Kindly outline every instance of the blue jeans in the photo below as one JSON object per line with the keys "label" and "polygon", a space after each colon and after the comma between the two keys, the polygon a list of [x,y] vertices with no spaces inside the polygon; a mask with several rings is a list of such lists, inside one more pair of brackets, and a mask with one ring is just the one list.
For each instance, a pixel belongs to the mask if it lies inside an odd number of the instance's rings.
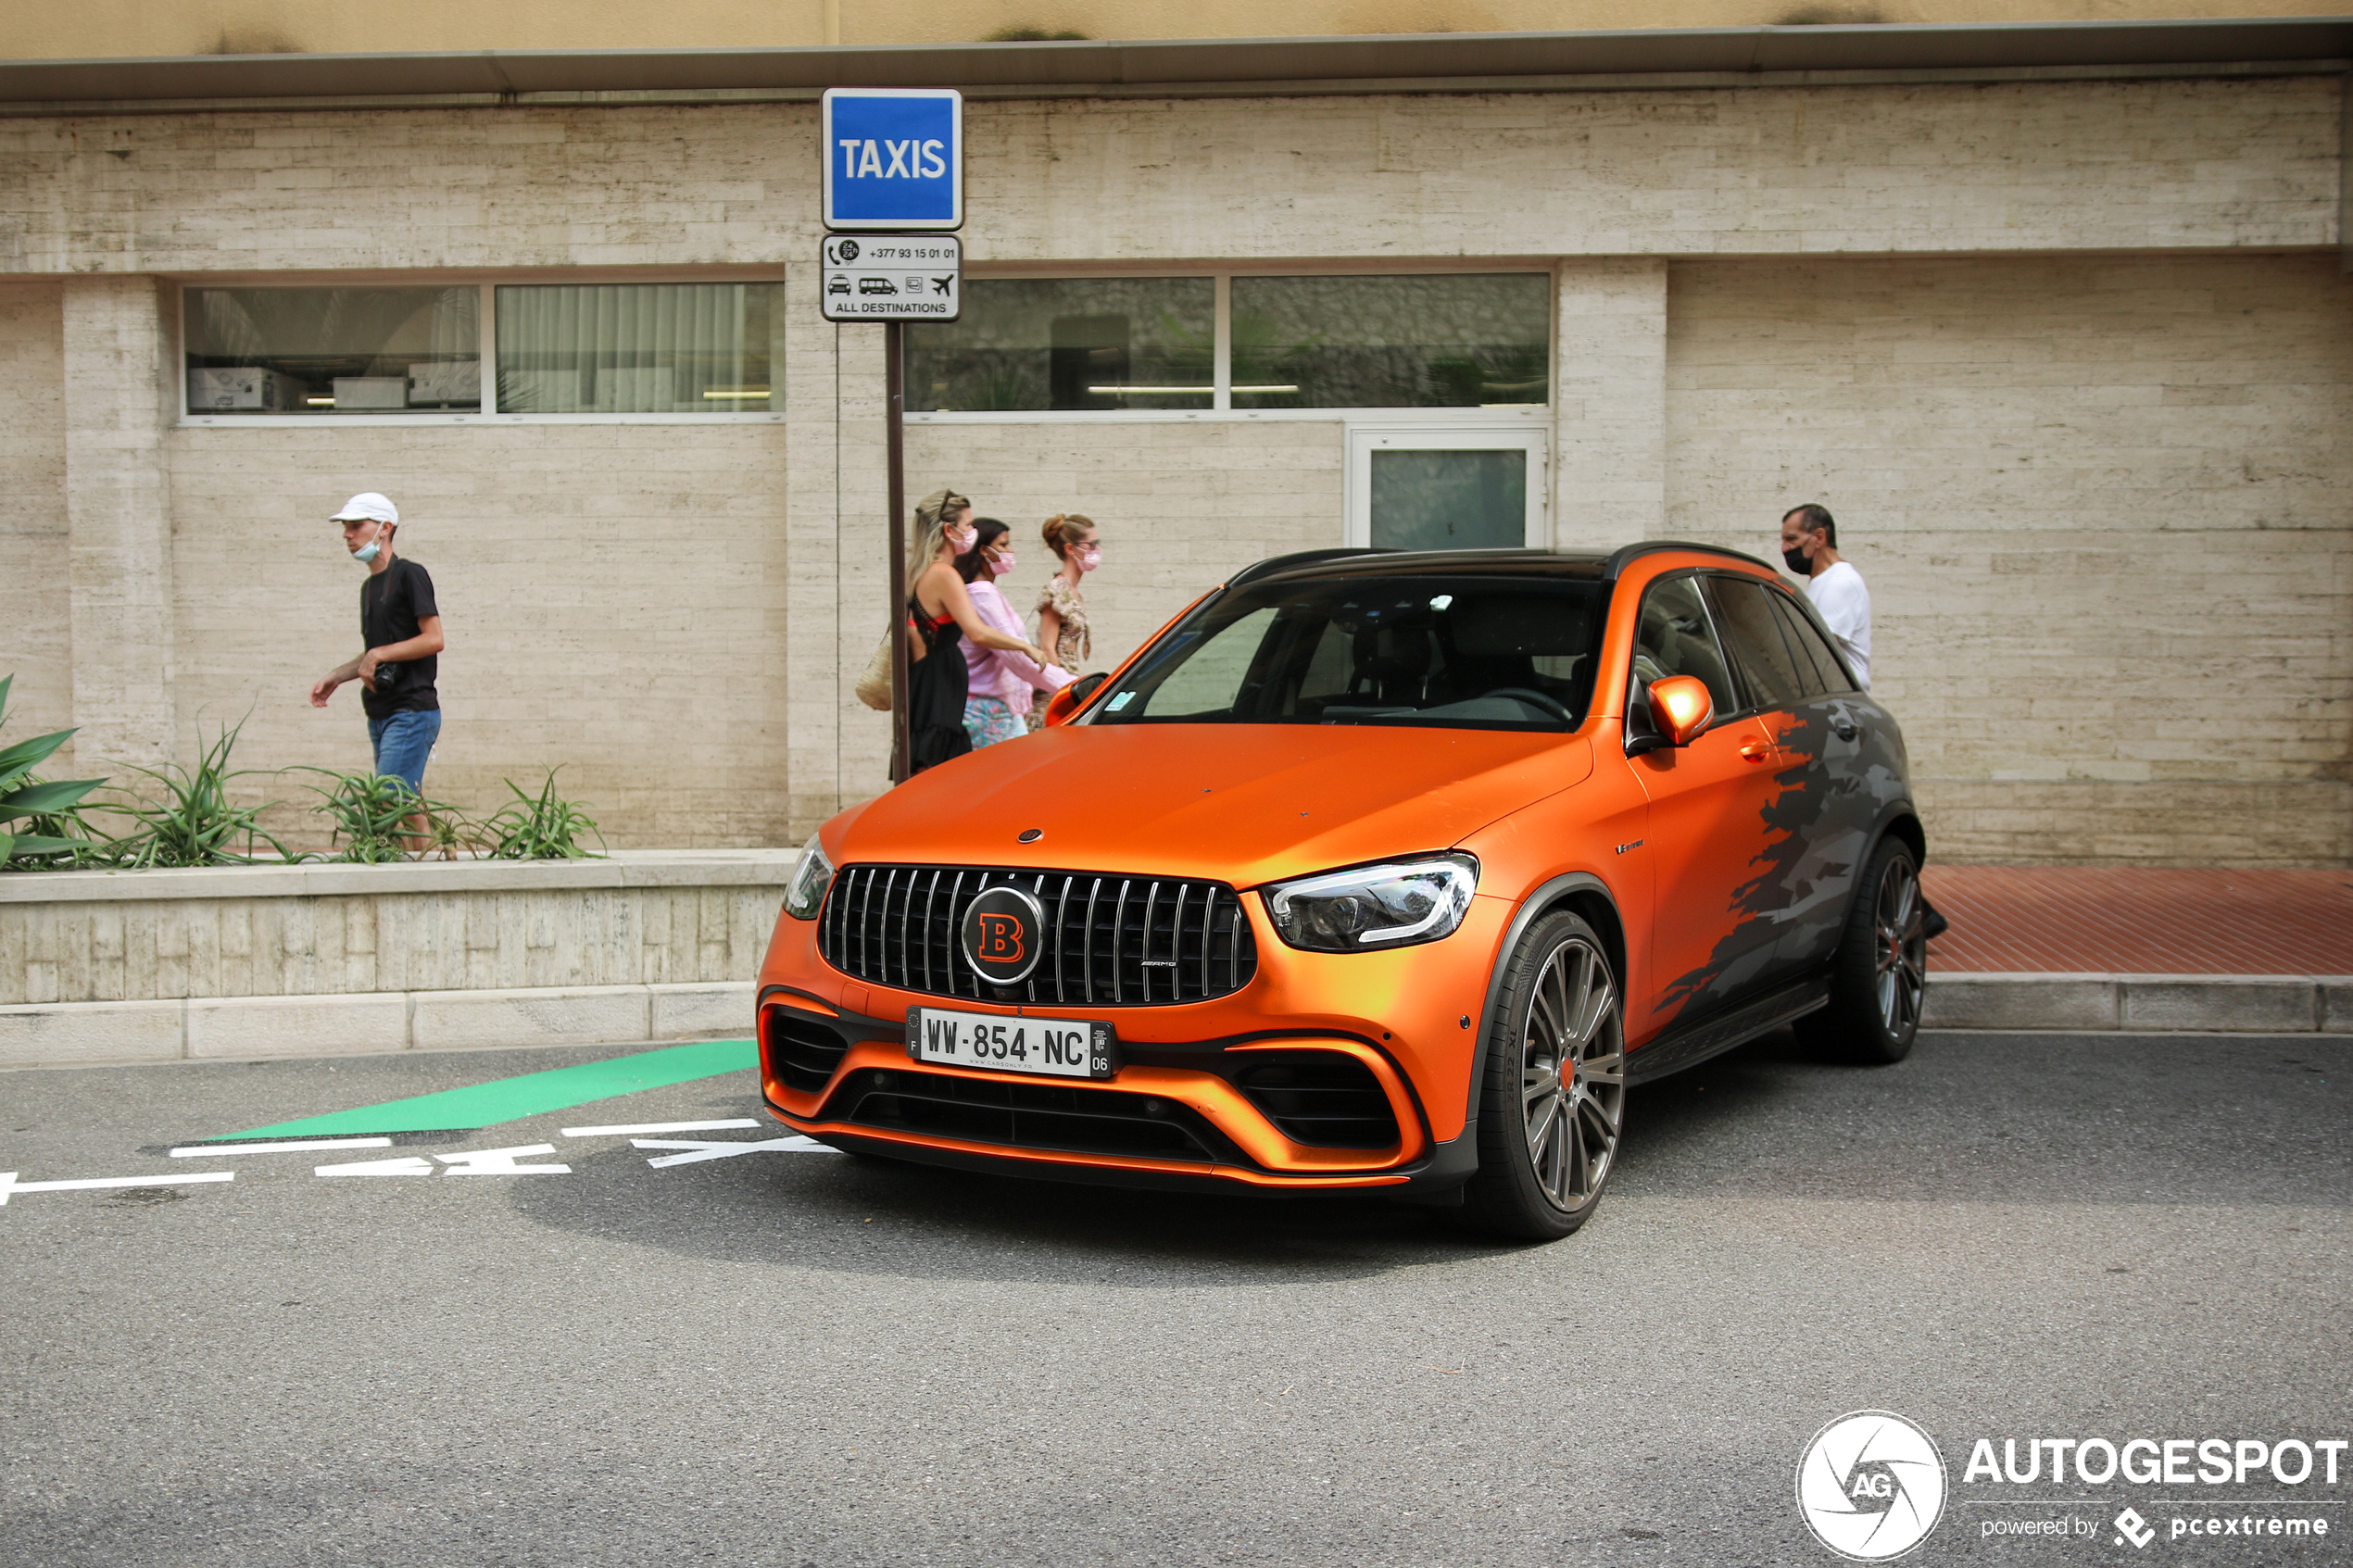
{"label": "blue jeans", "polygon": [[413,792],[421,793],[423,772],[441,726],[441,712],[437,710],[401,710],[368,721],[377,774],[403,779]]}

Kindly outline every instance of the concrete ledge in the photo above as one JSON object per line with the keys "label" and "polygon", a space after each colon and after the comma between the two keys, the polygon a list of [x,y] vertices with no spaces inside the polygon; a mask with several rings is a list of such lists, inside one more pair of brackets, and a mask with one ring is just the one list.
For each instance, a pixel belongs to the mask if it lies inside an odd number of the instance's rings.
{"label": "concrete ledge", "polygon": [[396,993],[197,999],[186,1002],[185,1055],[192,1059],[245,1059],[381,1053],[408,1048],[409,1038],[408,997]]}
{"label": "concrete ledge", "polygon": [[1960,1029],[2256,1033],[2353,1032],[2353,977],[2123,974],[2056,974],[1931,972],[1925,1004],[1923,1027]]}
{"label": "concrete ledge", "polygon": [[415,893],[505,892],[615,888],[782,886],[799,852],[795,849],[615,851],[602,858],[580,860],[532,861],[469,859],[403,862],[381,865],[308,864],[124,871],[20,872],[0,876],[0,904],[131,901],[238,897],[270,898]]}
{"label": "concrete ledge", "polygon": [[102,1062],[146,1062],[181,1059],[185,1049],[184,1002],[148,1001],[0,1007],[0,1067],[31,1067]]}
{"label": "concrete ledge", "polygon": [[0,1069],[371,1054],[414,1049],[503,1048],[748,1036],[754,1028],[754,985],[735,983],[310,996],[195,998],[182,1001],[69,1003],[0,1007]]}

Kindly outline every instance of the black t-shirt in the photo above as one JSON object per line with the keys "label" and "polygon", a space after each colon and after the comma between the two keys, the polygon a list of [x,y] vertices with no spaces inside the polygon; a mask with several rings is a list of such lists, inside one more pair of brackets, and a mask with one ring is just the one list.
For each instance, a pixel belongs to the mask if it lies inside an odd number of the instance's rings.
{"label": "black t-shirt", "polygon": [[[371,573],[360,588],[364,646],[375,649],[418,636],[422,620],[438,615],[432,581],[424,567],[407,558],[398,557],[381,573]],[[371,719],[407,710],[438,710],[437,656],[428,655],[418,659],[379,665],[373,693],[361,686],[365,714]]]}

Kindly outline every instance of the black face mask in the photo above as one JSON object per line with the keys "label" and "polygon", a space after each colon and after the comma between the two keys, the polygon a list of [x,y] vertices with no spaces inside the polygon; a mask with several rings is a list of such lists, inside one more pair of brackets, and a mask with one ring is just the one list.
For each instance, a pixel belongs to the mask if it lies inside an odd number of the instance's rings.
{"label": "black face mask", "polygon": [[1802,551],[1793,549],[1782,551],[1782,558],[1788,570],[1796,575],[1810,576],[1812,569],[1811,563]]}

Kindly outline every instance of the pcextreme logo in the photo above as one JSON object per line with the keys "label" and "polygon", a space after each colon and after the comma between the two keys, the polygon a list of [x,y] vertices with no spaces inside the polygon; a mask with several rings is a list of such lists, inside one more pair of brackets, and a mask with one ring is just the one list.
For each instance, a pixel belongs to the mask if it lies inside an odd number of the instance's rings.
{"label": "pcextreme logo", "polygon": [[1936,1445],[1924,1430],[1903,1416],[1881,1411],[1860,1411],[1839,1417],[1825,1425],[1807,1445],[1798,1467],[1796,1488],[1799,1509],[1812,1533],[1829,1549],[1855,1562],[1881,1562],[1899,1557],[1921,1544],[1943,1513],[1948,1477]]}

